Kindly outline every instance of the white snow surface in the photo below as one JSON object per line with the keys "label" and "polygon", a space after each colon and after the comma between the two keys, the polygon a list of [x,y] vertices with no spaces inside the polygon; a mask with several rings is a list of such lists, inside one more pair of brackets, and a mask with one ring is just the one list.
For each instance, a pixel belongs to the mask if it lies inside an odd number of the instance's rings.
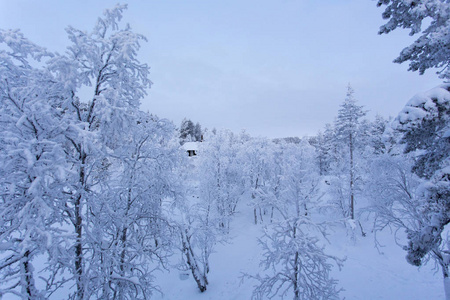
{"label": "white snow surface", "polygon": [[[408,264],[405,259],[406,252],[395,242],[392,232],[387,229],[381,233],[377,233],[377,238],[382,247],[377,248],[375,244],[374,235],[371,231],[371,220],[363,220],[362,225],[367,233],[366,237],[360,236],[357,225],[353,230],[357,230],[353,238],[344,225],[337,225],[331,228],[329,238],[329,243],[325,245],[325,252],[340,258],[347,258],[342,269],[334,268],[332,276],[339,281],[338,287],[344,289],[340,294],[341,299],[352,300],[368,300],[372,299],[403,300],[445,299],[443,280],[442,274],[431,264],[418,268]],[[263,254],[257,239],[263,235],[264,224],[254,225],[253,220],[252,209],[244,199],[238,205],[237,213],[231,224],[229,239],[228,243],[216,245],[214,253],[210,257],[210,271],[208,275],[209,284],[206,291],[201,293],[198,289],[192,275],[187,272],[174,270],[155,272],[156,282],[163,294],[153,294],[151,299],[164,300],[232,300],[251,299],[253,289],[257,282],[252,279],[244,278],[244,274],[254,275],[258,274],[264,274],[264,269],[258,265]],[[177,264],[181,255],[174,255],[172,263]],[[289,293],[284,299],[293,299]],[[406,239],[399,242],[406,243]],[[274,299],[281,299],[277,295]]]}
{"label": "white snow surface", "polygon": [[[339,280],[339,286],[345,290],[341,292],[341,298],[348,300],[366,300],[370,299],[403,300],[445,299],[442,275],[434,271],[431,266],[426,266],[419,269],[408,264],[405,259],[405,253],[400,247],[396,245],[391,234],[387,231],[378,238],[385,243],[381,254],[374,246],[373,234],[369,232],[366,237],[358,237],[354,240],[347,236],[344,228],[336,228],[336,232],[329,237],[331,244],[326,246],[327,253],[347,258],[341,271],[335,269],[332,276]],[[228,244],[216,246],[216,252],[211,255],[211,270],[209,274],[209,287],[204,293],[200,293],[191,275],[186,279],[180,279],[180,272],[174,270],[170,272],[155,273],[159,285],[164,295],[155,294],[152,299],[165,300],[187,299],[192,300],[232,300],[251,299],[252,292],[255,281],[248,279],[241,280],[243,273],[254,274],[264,271],[259,266],[261,250],[257,242],[257,238],[262,235],[263,225],[253,225],[251,214],[237,214],[232,227],[231,236],[233,236]],[[284,299],[291,299],[289,295]]]}

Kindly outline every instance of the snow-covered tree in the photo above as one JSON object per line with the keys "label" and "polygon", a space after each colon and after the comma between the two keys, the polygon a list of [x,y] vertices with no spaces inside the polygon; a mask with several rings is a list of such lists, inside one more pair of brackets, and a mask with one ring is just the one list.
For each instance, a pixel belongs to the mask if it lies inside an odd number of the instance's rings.
{"label": "snow-covered tree", "polygon": [[[333,261],[340,267],[341,260],[331,255],[326,254],[321,244],[326,238],[326,225],[313,222],[311,218],[311,214],[318,211],[320,196],[318,192],[318,173],[313,159],[314,155],[314,148],[305,142],[297,145],[285,145],[281,157],[280,192],[269,200],[275,209],[278,221],[274,221],[271,225],[266,227],[264,236],[260,239],[260,243],[263,248],[263,259],[261,263],[267,273],[264,275],[248,276],[259,281],[253,292],[253,299],[262,299],[266,296],[270,298],[277,296],[285,297],[290,292],[294,299],[338,299],[339,292],[336,288],[337,281],[331,278],[330,273]],[[322,239],[314,235],[314,233],[318,234]]]}
{"label": "snow-covered tree", "polygon": [[385,139],[385,135],[384,135],[389,123],[389,121],[384,118],[380,115],[376,115],[375,120],[370,123],[369,133],[368,134],[369,138],[368,143],[371,146],[373,154],[378,155],[384,153],[388,151]]}
{"label": "snow-covered tree", "polygon": [[[127,5],[118,5],[112,9],[105,11],[104,18],[99,18],[95,27],[90,33],[69,27],[67,32],[72,45],[68,47],[66,55],[57,55],[49,61],[49,69],[54,73],[57,80],[63,83],[65,89],[63,95],[68,103],[65,118],[68,127],[65,133],[67,159],[72,165],[73,176],[70,181],[71,185],[68,195],[65,212],[68,222],[73,225],[74,235],[72,248],[74,252],[69,264],[61,261],[62,266],[69,269],[76,283],[75,298],[84,299],[97,290],[96,281],[91,279],[96,276],[97,265],[102,263],[92,259],[98,250],[98,242],[95,238],[95,217],[92,213],[101,195],[99,184],[103,179],[108,148],[113,149],[117,144],[121,129],[138,109],[141,99],[145,94],[151,83],[148,78],[149,70],[148,66],[139,62],[136,58],[143,36],[134,33],[128,25],[123,29],[118,26]],[[86,99],[80,91],[85,86],[93,88],[91,98]]]}
{"label": "snow-covered tree", "polygon": [[179,246],[182,256],[182,262],[179,267],[183,271],[189,271],[201,292],[206,291],[208,286],[208,274],[210,270],[209,258],[216,244],[220,241],[224,231],[220,226],[223,221],[223,217],[219,215],[215,196],[218,188],[215,184],[209,185],[203,173],[198,170],[199,164],[190,164],[184,163],[182,168],[179,169],[183,179],[183,191],[178,199],[172,204],[171,222],[176,229],[179,237]]}
{"label": "snow-covered tree", "polygon": [[187,198],[185,204],[181,206],[181,221],[178,221],[178,228],[181,240],[181,249],[185,268],[190,271],[200,291],[203,292],[207,290],[208,283],[208,275],[210,268],[209,258],[216,244],[222,239],[223,233],[223,229],[219,227],[219,217],[213,203],[211,203],[211,199],[207,199],[193,202]]}
{"label": "snow-covered tree", "polygon": [[[450,77],[450,37],[449,33],[450,29],[450,2],[447,0],[377,0],[377,6],[386,6],[385,10],[382,15],[384,19],[388,19],[387,23],[380,27],[379,34],[388,33],[397,28],[406,28],[410,29],[410,35],[420,34],[419,38],[409,46],[402,50],[399,56],[393,61],[397,63],[409,62],[409,70],[418,71],[422,75],[428,68],[437,68],[441,69],[438,73],[440,77],[448,80]],[[422,31],[422,26],[424,23],[428,25],[426,29]]]}
{"label": "snow-covered tree", "polygon": [[183,144],[186,142],[195,141],[199,142],[202,141],[203,133],[201,126],[198,122],[194,125],[194,124],[191,120],[184,118],[181,123],[181,125],[179,129],[179,133],[180,143]]}
{"label": "snow-covered tree", "polygon": [[332,164],[334,163],[336,154],[335,135],[333,126],[330,124],[326,124],[324,132],[320,132],[311,140],[311,144],[316,148],[316,158],[317,164],[319,168],[320,175],[329,175],[331,168]]}
{"label": "snow-covered tree", "polygon": [[199,141],[198,142],[202,141],[203,133],[200,123],[197,122],[194,128],[194,133],[195,141]]}
{"label": "snow-covered tree", "polygon": [[356,168],[357,161],[356,150],[362,147],[363,143],[362,142],[361,118],[366,114],[362,106],[357,105],[357,102],[353,95],[354,91],[349,84],[346,98],[338,112],[338,116],[336,120],[336,140],[342,144],[345,151],[341,154],[343,155],[339,163],[348,175],[348,193],[349,211],[348,215],[351,219],[355,219],[355,196]]}
{"label": "snow-covered tree", "polygon": [[244,184],[242,170],[242,165],[238,155],[241,147],[240,136],[235,134],[228,130],[219,130],[216,134],[207,136],[207,140],[202,146],[199,152],[199,159],[198,172],[202,175],[199,181],[200,196],[203,200],[211,203],[217,212],[220,219],[219,224],[222,228],[228,231],[230,225],[231,219],[235,212],[239,200],[244,191]]}
{"label": "snow-covered tree", "polygon": [[315,153],[314,148],[305,141],[297,145],[287,144],[282,146],[282,151],[280,155],[279,163],[281,168],[279,187],[280,191],[277,196],[274,204],[278,211],[283,210],[282,216],[286,214],[295,207],[296,215],[301,215],[308,216],[310,211],[317,209],[319,202],[319,176],[317,167],[314,163],[314,157]]}
{"label": "snow-covered tree", "polygon": [[44,56],[51,55],[43,49],[31,43],[18,31],[8,31],[0,30],[0,44],[5,46],[0,52],[0,185],[1,192],[0,201],[0,254],[2,258],[0,265],[1,296],[11,293],[26,299],[45,299],[54,287],[50,284],[55,270],[49,266],[45,275],[40,275],[41,279],[46,280],[47,286],[39,291],[35,282],[38,276],[33,264],[37,256],[51,256],[52,260],[60,251],[61,239],[60,239],[63,203],[66,174],[70,172],[62,145],[64,126],[61,120],[64,113],[61,108],[60,93],[61,85],[56,82],[49,72],[36,69],[32,66]]}
{"label": "snow-covered tree", "polygon": [[189,270],[201,292],[207,291],[208,283],[208,274],[210,270],[209,258],[216,244],[225,240],[230,228],[231,221],[244,190],[244,182],[242,172],[241,147],[248,137],[245,133],[237,135],[228,130],[220,130],[205,136],[205,142],[200,145],[198,158],[185,170],[185,196],[183,200],[175,204],[176,210],[173,215],[177,218],[174,222],[179,231],[181,240],[180,247],[183,254],[183,265],[185,270]]}
{"label": "snow-covered tree", "polygon": [[326,299],[339,299],[339,291],[336,287],[337,281],[330,276],[330,272],[333,266],[330,260],[341,266],[342,262],[341,260],[331,255],[325,253],[319,239],[310,233],[317,231],[321,236],[325,234],[324,228],[320,225],[311,222],[309,218],[301,216],[284,220],[271,226],[270,231],[266,231],[260,242],[263,248],[263,259],[261,263],[265,270],[273,270],[274,274],[259,275],[252,277],[259,281],[259,285],[255,287],[252,298],[255,299],[265,299],[266,296],[272,298],[278,295],[282,297],[291,294],[293,300]]}
{"label": "snow-covered tree", "polygon": [[180,132],[180,141],[182,144],[186,142],[193,141],[195,138],[195,126],[193,122],[192,121],[185,118],[182,122],[179,130]]}
{"label": "snow-covered tree", "polygon": [[[413,163],[413,158],[399,155],[382,154],[372,161],[369,175],[369,179],[365,186],[366,195],[370,200],[369,211],[374,213],[374,232],[376,233],[388,227],[393,229],[396,235],[402,231],[413,231],[418,229],[418,225],[422,222],[423,216],[420,211],[422,203],[417,194],[419,186],[421,182],[420,178],[411,172],[411,168]],[[400,243],[401,236],[396,240]]]}
{"label": "snow-covered tree", "polygon": [[418,218],[414,220],[417,224],[415,228],[407,229],[409,244],[404,249],[408,251],[407,262],[419,266],[431,255],[441,267],[443,273],[447,298],[450,298],[450,283],[449,258],[447,246],[448,240],[442,236],[445,228],[450,222],[450,107],[450,84],[445,84],[427,92],[417,95],[410,100],[395,120],[393,124],[394,128],[404,134],[401,142],[405,144],[405,152],[415,156],[412,171],[425,181],[418,188],[416,197],[420,202]]}
{"label": "snow-covered tree", "polygon": [[[144,37],[133,32],[128,25],[123,28],[118,27],[126,5],[118,5],[112,9],[106,10],[104,18],[99,18],[95,28],[89,33],[69,27],[67,31],[72,44],[64,55],[49,53],[27,41],[19,31],[0,31],[0,43],[4,44],[0,51],[0,71],[2,79],[0,83],[1,145],[1,219],[0,224],[2,257],[6,259],[0,266],[0,274],[3,278],[2,294],[13,293],[25,299],[47,298],[58,289],[64,289],[72,299],[87,299],[93,297],[131,299],[145,298],[152,290],[150,260],[155,257],[163,258],[160,250],[168,243],[161,211],[161,200],[177,191],[170,171],[176,162],[178,150],[170,141],[175,131],[170,123],[147,115],[139,111],[140,101],[150,86],[148,65],[138,62],[137,52]],[[45,263],[45,268],[33,271],[33,263],[38,254]],[[42,291],[37,291],[34,274],[38,272],[44,282]],[[86,98],[86,90],[92,89],[92,96]],[[44,57],[45,61],[40,63],[30,62]]]}
{"label": "snow-covered tree", "polygon": [[175,139],[175,128],[171,123],[139,111],[134,120],[133,124],[123,129],[123,138],[108,157],[108,167],[109,171],[108,180],[100,183],[102,194],[92,208],[95,216],[95,223],[97,230],[92,230],[96,235],[100,251],[96,252],[93,259],[97,259],[102,262],[101,269],[97,271],[101,282],[101,289],[97,289],[96,297],[104,299],[147,299],[156,288],[153,282],[152,270],[166,264],[166,257],[171,251],[173,234],[164,214],[162,202],[165,197],[176,197],[177,189],[177,184],[172,171],[179,160],[178,144]]}
{"label": "snow-covered tree", "polygon": [[277,149],[280,146],[264,138],[254,138],[244,143],[240,160],[242,164],[245,181],[246,190],[250,193],[254,215],[254,223],[257,224],[259,217],[259,222],[263,222],[263,215],[268,211],[266,210],[271,209],[270,200],[278,193],[277,188],[280,178],[275,174],[279,174],[280,170],[280,165],[275,163],[278,154]]}

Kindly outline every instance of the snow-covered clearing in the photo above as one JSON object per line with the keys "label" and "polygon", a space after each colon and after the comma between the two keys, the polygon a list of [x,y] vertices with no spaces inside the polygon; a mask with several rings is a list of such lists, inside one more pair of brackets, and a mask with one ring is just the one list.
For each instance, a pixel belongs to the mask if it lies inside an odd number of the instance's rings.
{"label": "snow-covered clearing", "polygon": [[[329,236],[331,244],[326,247],[328,253],[341,257],[347,258],[341,271],[335,268],[333,275],[339,282],[339,286],[344,289],[340,295],[347,300],[382,299],[406,299],[411,300],[418,299],[444,299],[444,291],[440,272],[435,273],[431,266],[426,266],[419,269],[408,264],[404,258],[405,253],[400,247],[396,245],[391,235],[387,232],[379,237],[385,245],[380,254],[374,245],[373,234],[369,232],[366,237],[357,237],[355,241],[348,237],[343,228],[336,228],[336,231]],[[249,279],[242,280],[242,273],[255,274],[260,271],[259,264],[261,250],[257,242],[257,238],[262,235],[263,225],[253,225],[251,214],[239,213],[232,224],[231,237],[229,243],[216,246],[216,252],[211,255],[211,270],[209,274],[209,280],[210,284],[207,291],[200,293],[190,274],[188,278],[180,279],[180,272],[175,271],[156,273],[157,283],[161,288],[164,295],[155,294],[154,299],[190,299],[215,300],[250,299],[255,282]]]}
{"label": "snow-covered clearing", "polygon": [[[330,229],[328,238],[330,243],[326,245],[326,253],[342,258],[347,258],[342,269],[334,267],[332,276],[339,281],[338,287],[343,289],[340,295],[342,299],[351,300],[380,299],[418,300],[423,299],[445,299],[441,272],[434,270],[431,262],[426,266],[419,268],[412,266],[405,261],[406,252],[396,244],[392,234],[387,230],[377,234],[378,241],[381,245],[378,250],[375,245],[374,234],[370,231],[371,221],[366,219],[363,225],[368,236],[362,237],[357,230],[354,239],[349,235],[347,229],[342,225],[337,225]],[[253,279],[244,278],[244,274],[254,275],[258,273],[262,274],[264,270],[259,265],[262,250],[257,239],[263,235],[264,224],[254,225],[253,212],[246,199],[242,199],[232,222],[229,237],[227,243],[217,245],[214,252],[210,258],[211,271],[208,275],[209,284],[206,292],[200,293],[190,273],[175,270],[155,272],[156,283],[164,294],[154,294],[153,299],[163,299],[176,300],[180,299],[225,300],[251,299],[253,288],[256,283]],[[176,264],[182,255],[175,255],[172,262]],[[289,293],[284,299],[292,299]],[[195,157],[192,162],[197,162]]]}

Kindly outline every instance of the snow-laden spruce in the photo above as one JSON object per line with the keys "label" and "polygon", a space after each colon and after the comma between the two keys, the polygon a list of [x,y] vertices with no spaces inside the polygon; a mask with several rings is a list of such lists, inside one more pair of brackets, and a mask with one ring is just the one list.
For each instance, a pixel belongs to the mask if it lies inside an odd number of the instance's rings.
{"label": "snow-laden spruce", "polygon": [[387,121],[380,117],[371,122],[363,118],[367,113],[354,97],[354,91],[349,84],[346,97],[340,106],[337,117],[333,125],[327,124],[323,133],[319,133],[317,136],[310,138],[310,142],[315,148],[316,152],[314,157],[321,175],[326,177],[326,181],[329,185],[330,203],[332,207],[344,220],[354,234],[356,229],[365,235],[363,228],[359,220],[362,206],[358,207],[357,203],[363,190],[367,169],[367,160],[385,151],[381,138]]}
{"label": "snow-laden spruce", "polygon": [[[418,71],[422,75],[428,68],[436,68],[441,69],[437,72],[443,79],[450,79],[450,2],[447,0],[378,0],[377,6],[387,5],[382,15],[383,19],[388,19],[387,23],[380,27],[379,34],[389,33],[397,28],[406,28],[410,29],[410,35],[421,34],[418,39],[409,46],[402,50],[400,54],[393,62],[400,63],[410,61],[409,70]],[[422,24],[428,24],[427,28],[422,31]]]}
{"label": "snow-laden spruce", "polygon": [[357,105],[357,101],[354,97],[354,91],[349,84],[347,92],[347,95],[338,112],[338,116],[336,120],[336,136],[338,141],[342,143],[348,155],[341,160],[344,164],[342,167],[346,169],[348,173],[348,178],[349,202],[347,210],[345,210],[345,217],[349,216],[353,221],[355,218],[355,184],[357,179],[356,166],[357,159],[355,153],[358,146],[360,149],[363,144],[362,141],[361,119],[366,113],[361,106]]}
{"label": "snow-laden spruce", "polygon": [[408,244],[403,247],[407,252],[406,260],[412,265],[419,266],[428,262],[431,257],[441,269],[443,275],[447,299],[450,299],[450,280],[448,239],[445,235],[445,230],[450,221],[450,91],[450,84],[445,84],[426,92],[418,94],[409,101],[393,122],[392,126],[400,136],[400,141],[404,146],[404,155],[395,151],[391,154],[384,155],[375,160],[372,167],[372,184],[370,188],[374,202],[372,208],[376,213],[376,229],[380,230],[388,225],[407,232]]}

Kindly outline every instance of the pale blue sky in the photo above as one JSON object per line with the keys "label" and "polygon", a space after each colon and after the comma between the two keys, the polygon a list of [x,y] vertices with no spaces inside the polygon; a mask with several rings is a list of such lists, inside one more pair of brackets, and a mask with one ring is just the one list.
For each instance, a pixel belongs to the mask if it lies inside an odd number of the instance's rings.
{"label": "pale blue sky", "polygon": [[[209,128],[229,128],[236,132],[245,129],[251,134],[275,137],[313,135],[327,123],[333,122],[340,104],[345,97],[347,84],[350,82],[355,90],[355,96],[373,115],[377,112],[385,116],[395,116],[407,101],[416,93],[430,89],[442,82],[432,69],[423,76],[407,71],[407,66],[391,63],[399,52],[413,40],[405,30],[381,36],[377,35],[378,27],[383,24],[380,9],[373,0],[246,0],[215,1],[135,0],[126,2],[130,5],[123,18],[136,32],[144,34],[148,39],[140,53],[140,60],[151,65],[151,79],[154,83],[142,105],[143,109],[172,120],[178,125],[185,116]],[[62,52],[68,43],[64,29],[67,25],[89,31],[105,8],[113,7],[116,1],[62,1],[0,0],[0,28],[20,28],[29,39],[42,46]]]}

